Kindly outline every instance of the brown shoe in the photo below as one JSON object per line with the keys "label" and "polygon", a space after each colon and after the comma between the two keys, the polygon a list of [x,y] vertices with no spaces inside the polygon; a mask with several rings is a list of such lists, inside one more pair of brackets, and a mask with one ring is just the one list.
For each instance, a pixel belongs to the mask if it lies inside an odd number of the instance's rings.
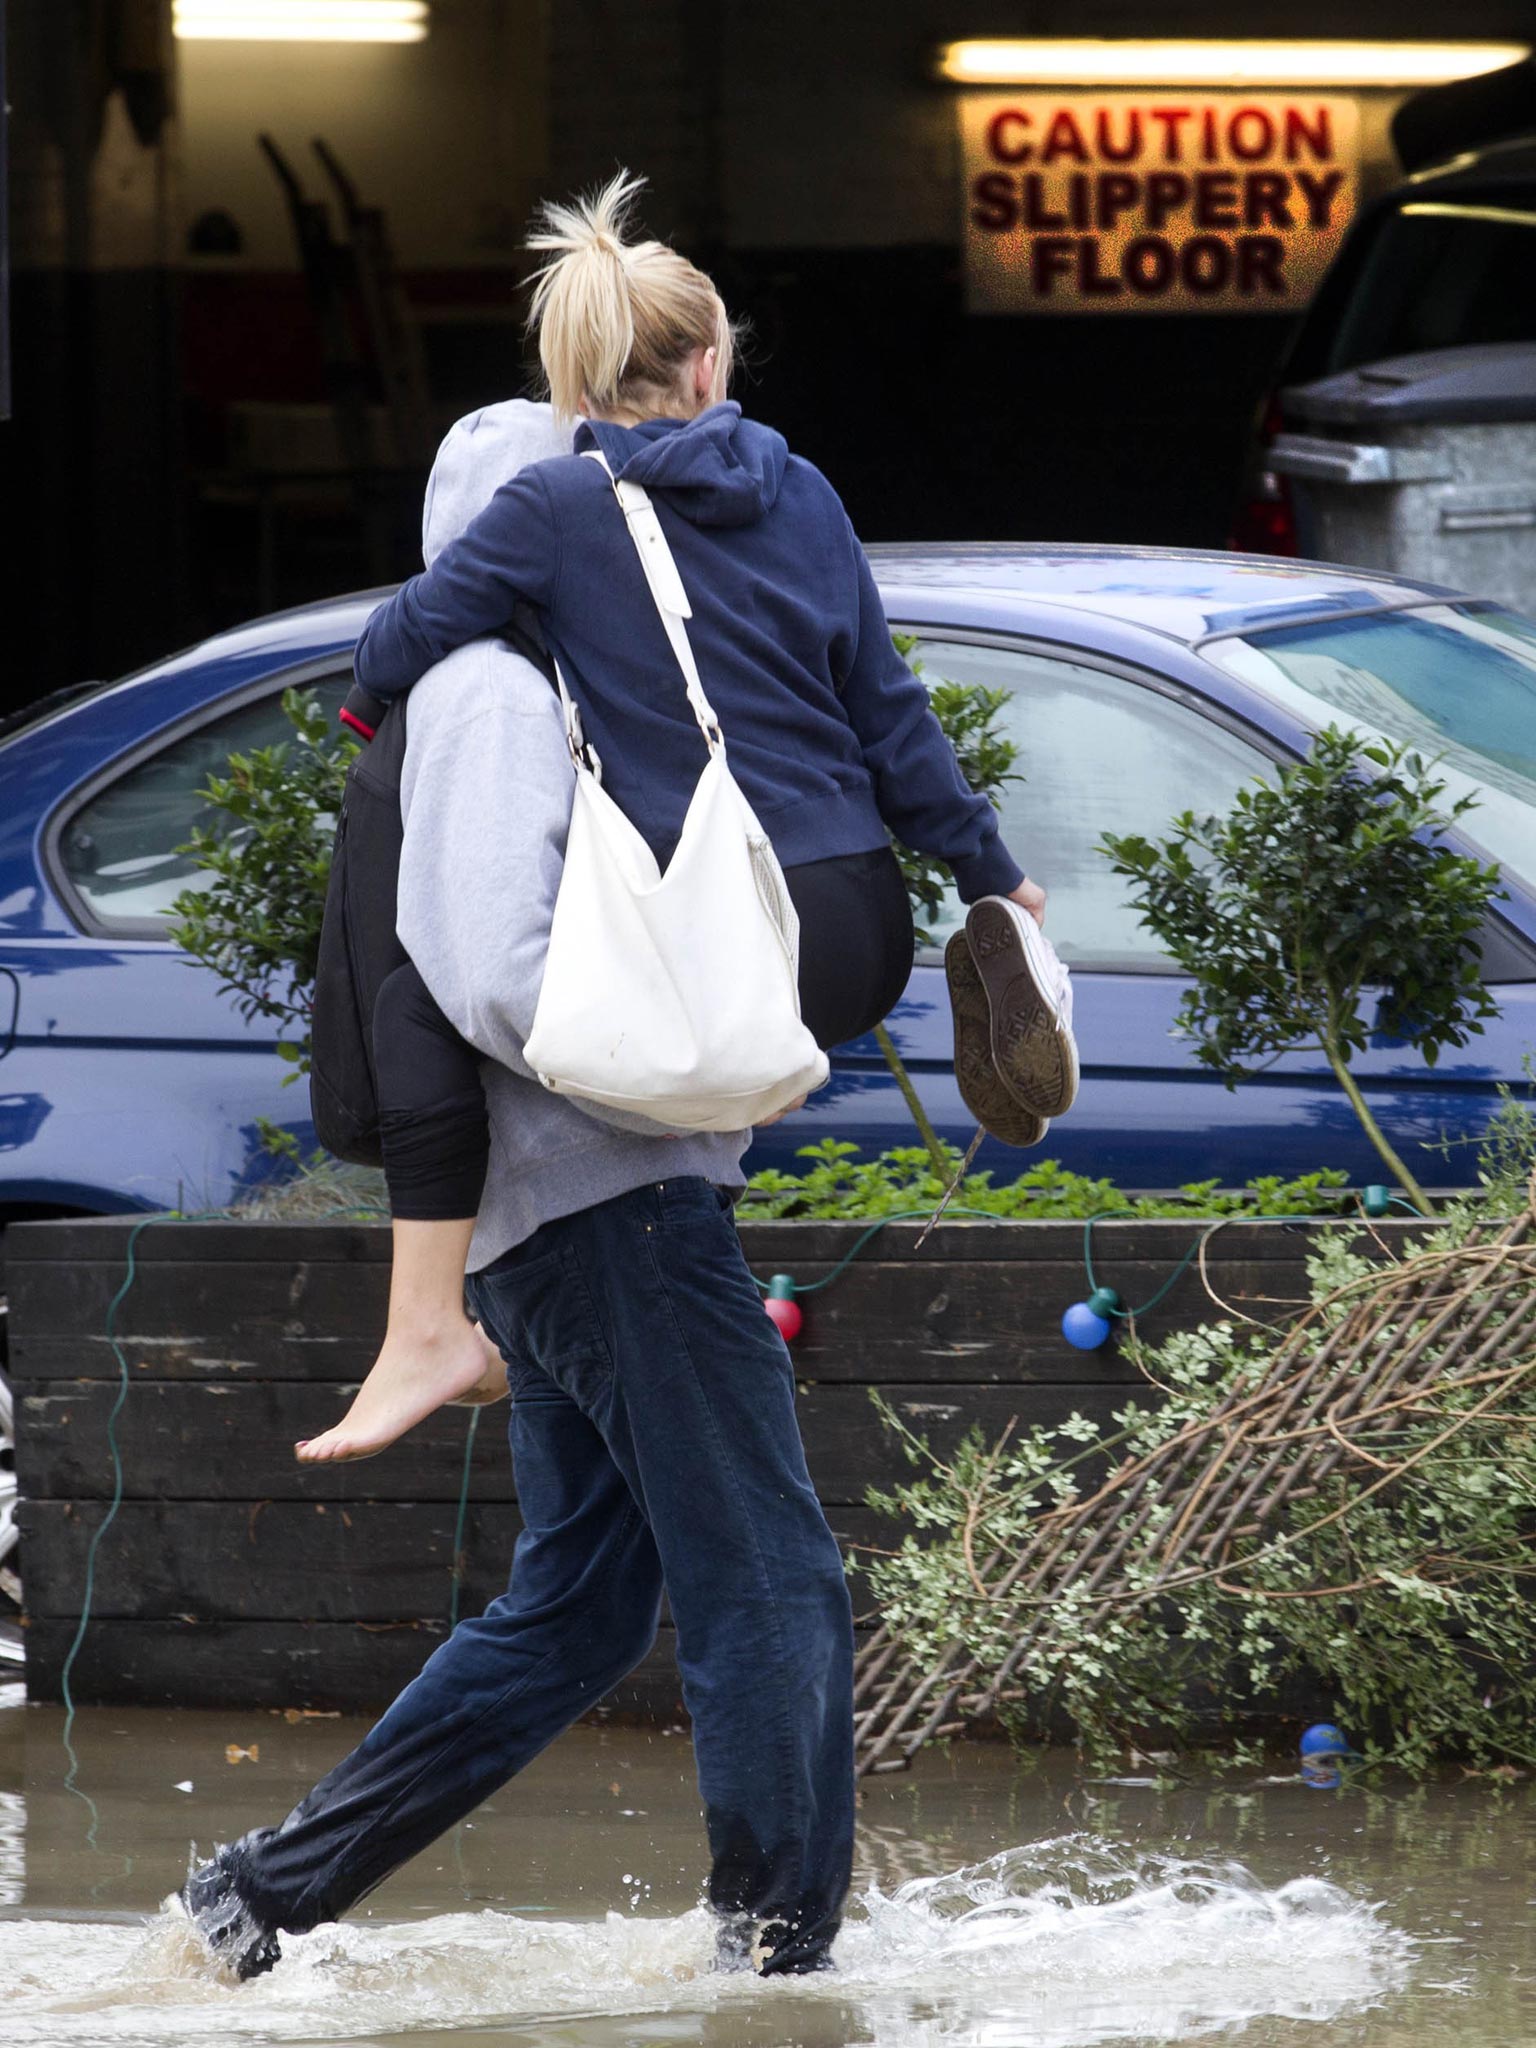
{"label": "brown shoe", "polygon": [[989,1134],[1011,1146],[1025,1148],[1039,1143],[1048,1129],[1048,1121],[1025,1107],[1001,1080],[993,1057],[991,1008],[964,930],[953,934],[945,949],[945,965],[954,1022],[954,1068],[959,1091],[968,1110]]}
{"label": "brown shoe", "polygon": [[996,1071],[1015,1098],[1035,1114],[1052,1119],[1065,1113],[1076,1099],[1079,1077],[1078,1054],[1071,1026],[1071,990],[1067,972],[1033,916],[1020,906],[1002,897],[984,897],[970,908],[964,930],[989,1009],[988,1039]]}

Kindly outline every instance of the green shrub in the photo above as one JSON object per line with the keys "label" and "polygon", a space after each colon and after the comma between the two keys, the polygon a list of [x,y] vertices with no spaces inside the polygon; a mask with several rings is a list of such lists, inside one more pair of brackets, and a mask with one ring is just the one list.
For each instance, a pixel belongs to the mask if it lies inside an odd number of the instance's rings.
{"label": "green shrub", "polygon": [[[1530,1597],[1530,1535],[1536,1499],[1536,1352],[1527,1345],[1528,1367],[1485,1421],[1468,1414],[1485,1388],[1455,1388],[1391,1421],[1370,1446],[1402,1470],[1392,1486],[1370,1493],[1371,1467],[1349,1461],[1290,1501],[1267,1528],[1261,1547],[1238,1545],[1230,1576],[1200,1576],[1157,1603],[1096,1601],[1089,1592],[1053,1600],[1047,1639],[1012,1668],[1019,1693],[1007,1715],[1020,1740],[1037,1741],[1064,1715],[1084,1749],[1099,1758],[1133,1745],[1206,1741],[1296,1677],[1308,1682],[1319,1717],[1339,1721],[1365,1757],[1422,1771],[1451,1758],[1536,1765],[1536,1605]],[[972,1560],[997,1550],[1016,1555],[1046,1513],[1088,1488],[1086,1466],[1144,1459],[1258,1379],[1275,1338],[1218,1321],[1133,1350],[1163,1401],[1128,1400],[1108,1430],[1080,1413],[991,1446],[973,1431],[952,1456],[935,1457],[887,1406],[886,1423],[900,1435],[915,1476],[869,1498],[902,1532],[867,1562],[880,1614],[922,1659],[936,1661],[956,1639],[991,1672],[1016,1650],[1017,1625],[977,1589]],[[1159,1506],[1154,1489],[1151,1519],[1110,1499],[1102,1512],[1104,1550],[1120,1558],[1115,1584],[1155,1573],[1157,1543],[1184,1496]],[[1347,1254],[1334,1247],[1313,1273],[1317,1301],[1338,1282]]]}
{"label": "green shrub", "polygon": [[[1221,1569],[1190,1573],[1158,1600],[1133,1597],[1161,1580],[1160,1546],[1207,1482],[1151,1480],[1141,1501],[1106,1488],[1092,1504],[1092,1539],[1115,1569],[1109,1582],[1050,1589],[1048,1623],[1026,1644],[1010,1602],[977,1576],[978,1559],[1020,1560],[1053,1510],[1091,1495],[1111,1466],[1134,1473],[1161,1448],[1197,1435],[1228,1396],[1252,1393],[1289,1331],[1216,1320],[1152,1343],[1127,1335],[1121,1345],[1145,1378],[1106,1427],[1081,1413],[989,1443],[973,1430],[950,1456],[937,1455],[885,1402],[878,1402],[914,1476],[867,1498],[895,1523],[891,1539],[864,1562],[881,1615],[924,1669],[939,1669],[956,1644],[981,1667],[973,1691],[1007,1665],[1012,1693],[1004,1715],[1018,1740],[1038,1741],[1067,1720],[1084,1750],[1097,1757],[1153,1742],[1186,1746],[1225,1733],[1288,1680],[1304,1680],[1319,1716],[1340,1722],[1365,1758],[1423,1771],[1452,1758],[1487,1767],[1536,1766],[1536,1625],[1531,1548],[1536,1519],[1536,1334],[1502,1253],[1487,1251],[1487,1230],[1523,1208],[1536,1155],[1536,1115],[1513,1101],[1496,1115],[1479,1157],[1478,1191],[1453,1203],[1403,1251],[1473,1290],[1454,1321],[1402,1292],[1370,1342],[1345,1347],[1288,1430],[1249,1450],[1241,1475],[1258,1487],[1271,1459],[1310,1459],[1305,1480],[1263,1526],[1237,1527]],[[1272,1386],[1303,1378],[1344,1311],[1337,1289],[1358,1290],[1377,1269],[1362,1231],[1321,1236],[1308,1257],[1311,1315]],[[1364,1425],[1349,1416],[1353,1383],[1379,1371],[1382,1339],[1397,1353],[1462,1332],[1460,1364],[1411,1397],[1394,1399],[1391,1375],[1373,1381]],[[1339,1412],[1352,1435],[1331,1458],[1327,1433]],[[1226,1424],[1211,1431],[1212,1472],[1227,1454]],[[1464,1265],[1448,1265],[1476,1232],[1480,1247]],[[1289,1191],[1267,1188],[1266,1207]]]}
{"label": "green shrub", "polygon": [[216,828],[198,828],[184,850],[195,855],[207,881],[178,895],[170,936],[185,951],[211,969],[247,1019],[259,1016],[277,1023],[281,1036],[278,1050],[298,1074],[308,1069],[310,1014],[334,825],[357,744],[331,722],[313,693],[288,690],[281,701],[294,731],[294,740],[230,757],[228,775],[211,778],[203,796],[226,816]]}
{"label": "green shrub", "polygon": [[1177,1022],[1195,1041],[1195,1057],[1232,1087],[1291,1051],[1320,1048],[1378,1153],[1421,1209],[1428,1207],[1424,1191],[1381,1129],[1349,1068],[1379,1027],[1406,1038],[1432,1066],[1443,1046],[1464,1044],[1498,1010],[1481,979],[1476,937],[1499,882],[1498,869],[1447,848],[1442,835],[1476,803],[1470,795],[1441,808],[1446,786],[1417,752],[1385,743],[1368,745],[1334,726],[1317,734],[1309,757],[1243,789],[1226,817],[1182,813],[1165,841],[1107,834],[1101,842],[1117,872],[1130,878],[1143,921],[1192,981]]}
{"label": "green shrub", "polygon": [[[1077,1174],[1045,1159],[1003,1186],[994,1186],[990,1172],[969,1174],[953,1196],[958,1208],[1013,1219],[1079,1219],[1116,1213],[1142,1217],[1221,1216],[1253,1213],[1302,1216],[1353,1213],[1346,1173],[1327,1168],[1288,1182],[1275,1176],[1255,1177],[1240,1191],[1222,1190],[1214,1180],[1184,1185],[1172,1196],[1128,1196],[1108,1179]],[[739,1211],[742,1222],[783,1218],[857,1220],[934,1207],[947,1191],[962,1160],[955,1148],[946,1148],[946,1171],[938,1173],[925,1147],[894,1148],[866,1161],[852,1142],[826,1139],[799,1149],[796,1156],[810,1162],[801,1174],[771,1168],[752,1176]]]}

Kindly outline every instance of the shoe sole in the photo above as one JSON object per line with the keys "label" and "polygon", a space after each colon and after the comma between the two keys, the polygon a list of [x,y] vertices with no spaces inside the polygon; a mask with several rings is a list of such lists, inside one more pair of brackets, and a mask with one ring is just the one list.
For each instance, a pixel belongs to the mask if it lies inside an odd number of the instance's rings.
{"label": "shoe sole", "polygon": [[957,1084],[968,1111],[987,1132],[1004,1143],[1022,1149],[1039,1143],[1048,1129],[1048,1121],[1025,1107],[1012,1093],[998,1074],[991,1048],[991,1014],[987,996],[964,930],[953,934],[945,949],[945,965],[954,1022],[954,1067]]}
{"label": "shoe sole", "polygon": [[971,907],[964,929],[989,1008],[989,1045],[996,1069],[1005,1085],[1025,1108],[1047,1119],[1063,1115],[1075,1101],[1079,1083],[1078,1055],[1071,1028],[1062,1021],[1050,991],[1050,956],[1031,947],[1030,930],[1039,931],[1027,911],[1015,916],[1012,907],[999,899],[984,899]]}

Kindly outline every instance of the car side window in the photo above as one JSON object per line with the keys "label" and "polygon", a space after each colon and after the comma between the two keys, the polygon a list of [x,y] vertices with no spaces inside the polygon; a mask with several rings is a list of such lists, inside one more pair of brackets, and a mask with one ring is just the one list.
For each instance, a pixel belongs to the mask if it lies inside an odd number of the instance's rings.
{"label": "car side window", "polygon": [[[181,851],[196,827],[215,828],[223,816],[201,796],[210,778],[227,773],[230,757],[291,740],[294,731],[282,708],[281,688],[179,734],[98,791],[67,820],[57,838],[57,855],[64,874],[92,923],[101,930],[137,933],[169,919],[176,896],[201,880],[191,857]],[[332,716],[345,698],[350,678],[345,674],[305,684]]]}
{"label": "car side window", "polygon": [[[1172,965],[1126,900],[1128,884],[1114,873],[1097,844],[1103,831],[1163,836],[1177,812],[1227,810],[1241,785],[1274,766],[1267,754],[1200,711],[1132,680],[1066,659],[1016,647],[983,646],[920,636],[912,654],[930,687],[943,680],[1005,690],[1009,701],[998,725],[1019,749],[1014,771],[1023,779],[1006,785],[1001,798],[1002,835],[1019,862],[1048,892],[1047,929],[1063,959],[1076,969],[1169,973]],[[925,927],[939,946],[963,919],[963,908],[951,890],[939,917]]]}

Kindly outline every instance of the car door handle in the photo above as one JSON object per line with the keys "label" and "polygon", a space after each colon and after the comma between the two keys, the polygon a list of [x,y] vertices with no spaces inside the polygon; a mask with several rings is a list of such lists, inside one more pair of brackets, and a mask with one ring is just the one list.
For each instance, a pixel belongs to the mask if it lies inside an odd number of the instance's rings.
{"label": "car door handle", "polygon": [[0,1058],[4,1057],[13,1047],[19,1010],[19,980],[10,970],[0,969]]}

